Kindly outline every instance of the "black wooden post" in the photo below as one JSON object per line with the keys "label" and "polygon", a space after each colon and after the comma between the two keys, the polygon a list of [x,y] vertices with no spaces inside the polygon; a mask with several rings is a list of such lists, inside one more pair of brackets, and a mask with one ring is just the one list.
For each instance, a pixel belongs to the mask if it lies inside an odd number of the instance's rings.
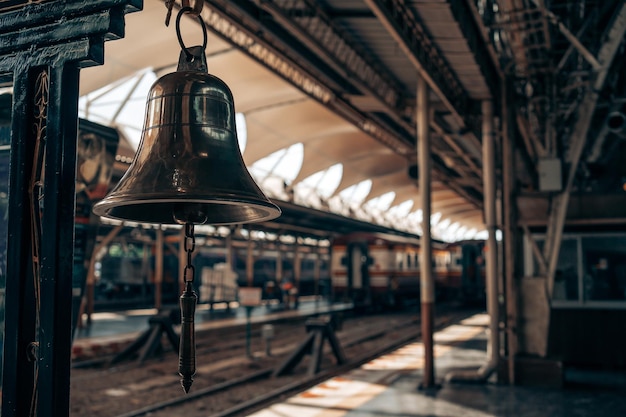
{"label": "black wooden post", "polygon": [[[124,36],[124,13],[141,9],[143,0],[85,0],[81,1],[45,0],[35,3],[29,0],[0,2],[0,82],[13,84],[11,139],[11,169],[9,183],[8,232],[5,301],[5,336],[2,379],[2,417],[30,416],[33,409],[38,417],[69,416],[69,384],[71,349],[71,322],[76,154],[79,74],[81,66],[102,64],[104,41]],[[32,182],[39,179],[41,184],[33,191]],[[36,158],[40,149],[44,158]]]}
{"label": "black wooden post", "polygon": [[69,398],[71,347],[72,299],[74,199],[75,193],[75,162],[77,129],[79,69],[76,63],[68,63],[60,67],[50,67],[49,100],[56,104],[49,106],[46,139],[45,185],[43,194],[42,239],[46,240],[48,236],[55,236],[58,245],[46,245],[41,248],[41,267],[40,328],[48,330],[40,333],[39,342],[39,386],[49,388],[39,390],[38,404],[39,408],[38,416],[46,415],[51,410],[69,410]]}

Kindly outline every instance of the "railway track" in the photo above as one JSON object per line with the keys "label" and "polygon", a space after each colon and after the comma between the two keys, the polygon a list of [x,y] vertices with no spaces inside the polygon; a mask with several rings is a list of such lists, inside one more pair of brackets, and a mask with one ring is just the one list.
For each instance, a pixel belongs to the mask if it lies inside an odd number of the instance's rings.
{"label": "railway track", "polygon": [[[198,357],[198,364],[209,363],[198,368],[198,374],[190,395],[184,395],[178,384],[178,377],[175,373],[175,357],[171,352],[156,360],[146,361],[143,367],[129,366],[125,369],[96,370],[72,377],[72,416],[90,415],[96,417],[130,417],[148,415],[155,417],[178,414],[188,417],[212,415],[232,416],[245,414],[292,392],[298,391],[351,368],[415,339],[419,334],[419,318],[406,314],[359,317],[346,319],[341,331],[337,332],[340,342],[349,360],[347,364],[339,367],[334,365],[329,355],[325,355],[322,364],[322,371],[313,377],[306,377],[306,359],[291,375],[272,377],[273,372],[302,341],[305,335],[303,323],[284,323],[277,327],[277,337],[274,343],[273,355],[269,358],[261,352],[255,352],[254,359],[246,358],[243,343],[240,339],[243,333],[234,332],[211,348],[207,346]],[[448,313],[437,319],[437,324],[441,325],[459,318],[459,314]]]}

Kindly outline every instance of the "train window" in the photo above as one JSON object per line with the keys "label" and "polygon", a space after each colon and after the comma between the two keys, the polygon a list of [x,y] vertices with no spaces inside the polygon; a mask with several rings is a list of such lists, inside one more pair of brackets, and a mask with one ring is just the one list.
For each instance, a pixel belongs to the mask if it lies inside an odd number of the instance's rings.
{"label": "train window", "polygon": [[399,270],[403,270],[404,268],[404,257],[402,253],[396,253],[396,259],[397,269]]}
{"label": "train window", "polygon": [[[599,234],[591,235],[583,234],[564,236],[561,246],[555,274],[552,298],[554,307],[570,307],[575,305],[598,308],[626,302],[626,234]],[[540,274],[540,270],[536,261],[532,255],[532,249],[528,243],[526,247],[527,265],[527,271],[536,275]],[[535,240],[539,249],[543,250],[545,239],[541,237]]]}
{"label": "train window", "polygon": [[581,241],[582,245],[583,282],[585,300],[606,301],[626,300],[626,236],[616,236],[612,237],[583,237]]}

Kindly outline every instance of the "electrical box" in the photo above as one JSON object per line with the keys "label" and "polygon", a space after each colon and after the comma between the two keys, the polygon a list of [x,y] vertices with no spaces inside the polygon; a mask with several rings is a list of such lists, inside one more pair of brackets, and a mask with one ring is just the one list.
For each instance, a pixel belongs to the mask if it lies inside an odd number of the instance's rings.
{"label": "electrical box", "polygon": [[539,188],[540,191],[558,191],[562,190],[562,164],[560,159],[556,158],[548,158],[544,159],[539,159],[538,164]]}

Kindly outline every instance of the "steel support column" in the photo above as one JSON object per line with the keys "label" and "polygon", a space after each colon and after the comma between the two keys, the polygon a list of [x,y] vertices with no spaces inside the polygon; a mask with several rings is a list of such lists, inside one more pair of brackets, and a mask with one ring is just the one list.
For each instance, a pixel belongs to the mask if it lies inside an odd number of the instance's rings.
{"label": "steel support column", "polygon": [[495,158],[495,141],[493,129],[493,102],[485,99],[482,103],[483,127],[483,180],[485,192],[485,203],[484,208],[486,225],[488,233],[486,264],[487,307],[490,318],[489,360],[493,370],[497,367],[499,356],[499,319],[497,250],[496,231],[497,227],[496,210],[496,181]]}
{"label": "steel support column", "polygon": [[429,389],[435,386],[433,343],[434,303],[434,283],[432,273],[431,220],[431,187],[430,144],[429,129],[430,113],[428,97],[429,93],[429,88],[425,78],[417,74],[417,112],[416,116],[417,124],[417,135],[419,179],[419,188],[422,213],[422,226],[420,269],[421,324],[422,328],[422,339],[424,346],[424,355],[423,378],[420,388]]}
{"label": "steel support column", "polygon": [[518,349],[518,307],[517,302],[518,290],[515,278],[516,229],[515,190],[515,145],[514,126],[512,122],[514,115],[509,106],[513,89],[509,80],[504,80],[502,91],[503,99],[502,130],[503,138],[502,143],[503,211],[504,270],[506,317],[506,336],[508,364],[508,384],[514,384],[516,380],[515,367],[515,362]]}
{"label": "steel support column", "polygon": [[499,339],[499,318],[497,248],[496,233],[497,226],[496,211],[496,183],[494,126],[493,121],[493,104],[491,100],[483,100],[482,105],[483,179],[484,189],[484,205],[485,221],[488,234],[486,253],[486,272],[487,308],[490,319],[489,326],[488,362],[475,372],[452,372],[446,376],[446,381],[485,381],[498,367],[500,346]]}

